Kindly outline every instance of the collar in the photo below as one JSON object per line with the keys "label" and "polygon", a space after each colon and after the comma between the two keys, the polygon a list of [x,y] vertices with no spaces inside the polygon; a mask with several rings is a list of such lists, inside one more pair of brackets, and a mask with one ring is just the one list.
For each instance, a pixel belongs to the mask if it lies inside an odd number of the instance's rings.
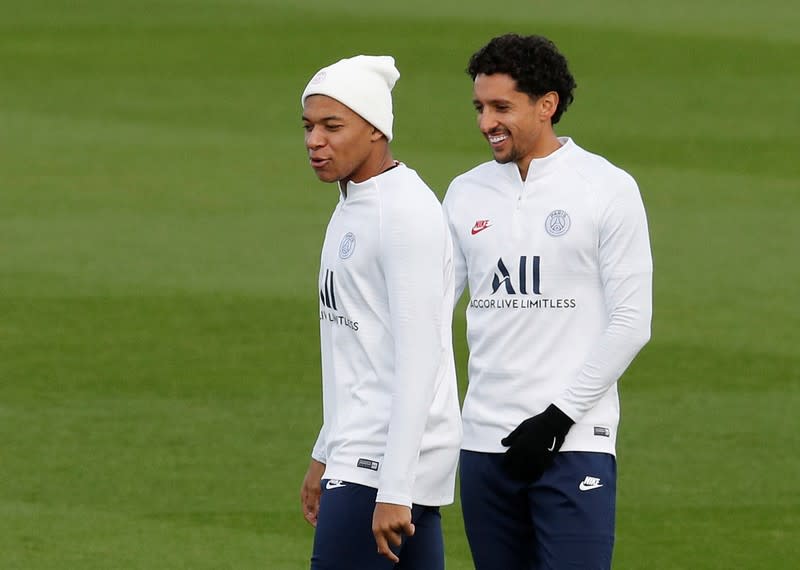
{"label": "collar", "polygon": [[392,174],[398,167],[405,166],[401,161],[394,161],[394,164],[383,171],[368,179],[361,182],[348,181],[346,188],[342,188],[341,184],[339,184],[340,196],[340,201],[343,201],[351,199],[356,195],[363,193],[377,187],[378,181],[377,179],[383,176],[391,176]]}
{"label": "collar", "polygon": [[563,158],[571,153],[577,147],[570,137],[558,137],[561,146],[556,150],[544,157],[532,159],[529,165],[526,180],[522,182],[517,163],[511,162],[501,165],[509,176],[521,182],[527,183],[546,176],[557,169]]}

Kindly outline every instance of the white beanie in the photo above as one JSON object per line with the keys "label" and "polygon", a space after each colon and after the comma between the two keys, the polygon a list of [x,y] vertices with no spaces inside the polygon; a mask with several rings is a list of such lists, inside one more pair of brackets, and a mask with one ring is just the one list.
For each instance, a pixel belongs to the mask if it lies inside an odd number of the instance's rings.
{"label": "white beanie", "polygon": [[391,91],[400,75],[394,64],[394,58],[390,56],[373,56],[360,55],[341,60],[318,71],[309,82],[301,96],[301,105],[305,104],[306,98],[312,95],[326,95],[347,106],[384,134],[388,140],[392,140],[392,132],[393,120]]}

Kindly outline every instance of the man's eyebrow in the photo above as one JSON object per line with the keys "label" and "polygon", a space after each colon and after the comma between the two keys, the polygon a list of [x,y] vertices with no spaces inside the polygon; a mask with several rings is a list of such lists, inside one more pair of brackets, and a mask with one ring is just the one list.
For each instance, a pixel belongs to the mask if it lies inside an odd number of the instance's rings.
{"label": "man's eyebrow", "polygon": [[[319,122],[338,121],[343,121],[344,119],[345,118],[335,115],[329,115],[331,116],[326,116],[319,119]],[[303,114],[302,119],[303,120],[308,122],[312,122],[304,115]]]}
{"label": "man's eyebrow", "polygon": [[501,98],[497,98],[484,101],[474,98],[472,101],[473,105],[485,105],[483,104],[497,105],[502,104],[507,105],[512,103],[509,99]]}

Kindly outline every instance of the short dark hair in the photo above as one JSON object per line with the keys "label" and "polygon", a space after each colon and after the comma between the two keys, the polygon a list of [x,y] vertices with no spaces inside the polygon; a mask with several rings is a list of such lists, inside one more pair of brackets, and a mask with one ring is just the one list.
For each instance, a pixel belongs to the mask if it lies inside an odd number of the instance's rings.
{"label": "short dark hair", "polygon": [[556,124],[574,98],[573,91],[577,85],[569,70],[566,58],[558,50],[552,41],[542,36],[535,35],[525,36],[511,33],[496,37],[470,57],[467,73],[474,79],[479,74],[491,75],[497,73],[507,74],[516,81],[517,89],[535,99],[551,91],[557,92],[560,101],[552,118],[552,124]]}

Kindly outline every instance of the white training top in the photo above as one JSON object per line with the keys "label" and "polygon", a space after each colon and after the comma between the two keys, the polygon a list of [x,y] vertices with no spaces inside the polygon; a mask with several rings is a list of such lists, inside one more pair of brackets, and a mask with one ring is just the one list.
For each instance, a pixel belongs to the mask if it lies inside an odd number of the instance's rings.
{"label": "white training top", "polygon": [[516,164],[484,163],[452,180],[443,204],[454,240],[456,300],[469,282],[470,299],[467,310],[467,332],[469,347],[469,385],[463,408],[464,449],[485,452],[505,452],[500,441],[523,420],[541,412],[552,402],[575,421],[561,449],[614,453],[619,415],[617,380],[649,338],[652,307],[652,266],[646,216],[636,183],[631,176],[599,156],[586,152],[567,137],[559,139],[563,146],[547,157],[531,161],[526,181],[522,181]]}
{"label": "white training top", "polygon": [[451,332],[454,289],[451,240],[440,204],[433,193],[414,171],[401,164],[362,183],[349,182],[330,220],[322,250],[319,282],[324,424],[311,456],[327,465],[324,476],[377,488],[377,501],[405,505],[418,504],[436,506],[453,502],[456,466],[462,436]]}

